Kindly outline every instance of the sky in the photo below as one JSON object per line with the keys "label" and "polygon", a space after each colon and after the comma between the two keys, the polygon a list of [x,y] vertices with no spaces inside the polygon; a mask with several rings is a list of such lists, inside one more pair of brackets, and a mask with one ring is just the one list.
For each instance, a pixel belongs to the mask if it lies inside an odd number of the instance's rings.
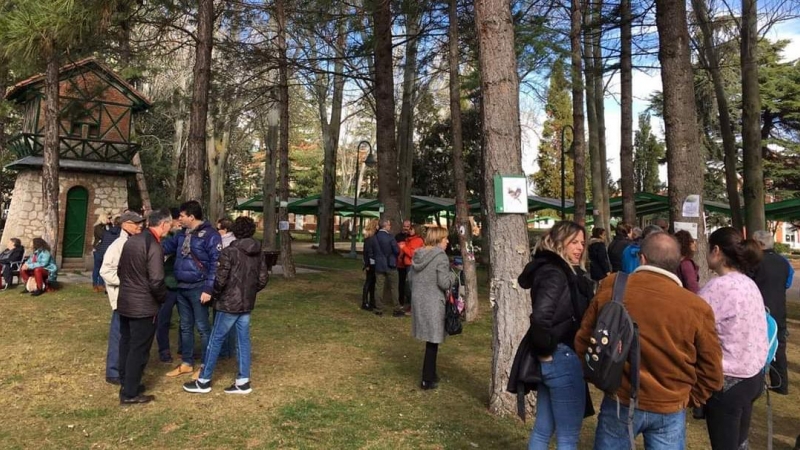
{"label": "sky", "polygon": [[[521,120],[523,132],[522,140],[523,154],[523,169],[527,175],[536,172],[536,159],[539,137],[543,122],[543,105],[527,95],[521,94]],[[619,159],[621,118],[619,100],[619,78],[618,74],[608,82],[609,90],[605,102],[606,136],[608,163],[613,179],[617,181],[620,177]],[[651,94],[662,89],[660,72],[656,70],[645,71],[633,70],[633,125],[634,133],[638,128],[638,115],[648,108],[647,100]],[[785,39],[791,41],[784,53],[784,59],[788,61],[800,59],[800,19],[778,25],[766,35],[772,40]],[[658,118],[652,118],[652,131],[663,138],[663,122]],[[661,165],[661,180],[666,181],[666,165]]]}

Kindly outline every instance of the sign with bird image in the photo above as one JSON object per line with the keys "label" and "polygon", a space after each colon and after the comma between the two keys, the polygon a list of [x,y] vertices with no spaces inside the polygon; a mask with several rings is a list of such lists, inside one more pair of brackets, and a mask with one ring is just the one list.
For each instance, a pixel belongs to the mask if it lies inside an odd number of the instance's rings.
{"label": "sign with bird image", "polygon": [[519,214],[528,214],[527,179],[523,176],[510,176],[494,175],[495,206],[496,213]]}

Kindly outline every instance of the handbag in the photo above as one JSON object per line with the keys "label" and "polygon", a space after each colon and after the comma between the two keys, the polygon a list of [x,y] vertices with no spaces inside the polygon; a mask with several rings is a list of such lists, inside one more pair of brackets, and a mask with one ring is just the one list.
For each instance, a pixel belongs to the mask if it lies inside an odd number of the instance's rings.
{"label": "handbag", "polygon": [[446,296],[445,307],[445,330],[448,335],[456,335],[462,332],[461,314],[459,312],[456,300],[453,294],[452,289],[448,289]]}

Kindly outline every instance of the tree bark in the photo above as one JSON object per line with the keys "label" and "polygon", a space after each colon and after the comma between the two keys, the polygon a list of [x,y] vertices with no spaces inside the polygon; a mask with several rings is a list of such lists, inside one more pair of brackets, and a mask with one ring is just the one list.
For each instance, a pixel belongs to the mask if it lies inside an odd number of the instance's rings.
{"label": "tree bark", "polygon": [[700,62],[708,72],[713,84],[719,117],[720,129],[722,137],[724,157],[724,165],[727,197],[730,206],[732,227],[743,230],[743,224],[739,194],[738,169],[738,152],[736,146],[736,140],[730,115],[727,94],[724,87],[724,82],[721,71],[719,54],[714,44],[712,27],[707,6],[704,0],[692,0],[693,9],[701,31],[702,41]]}
{"label": "tree bark", "polygon": [[[0,55],[0,99],[4,99],[7,91],[9,81],[9,69],[6,60]],[[4,154],[6,147],[6,125],[9,118],[5,115],[0,115],[0,155]]]}
{"label": "tree bark", "polygon": [[47,59],[47,64],[45,78],[45,129],[42,176],[42,196],[44,207],[43,233],[42,238],[49,244],[54,259],[59,251],[59,161],[60,157],[59,150],[59,113],[60,109],[59,98],[59,61],[56,43],[51,40],[49,44],[50,55]]}
{"label": "tree bark", "polygon": [[[603,73],[604,66],[601,48],[602,36],[602,10],[603,0],[595,0],[593,14],[592,27],[594,36],[592,43],[594,78],[595,87],[594,92],[595,110],[597,130],[598,159],[600,163],[600,171],[601,181],[600,185],[601,209],[601,222],[594,224],[608,230],[610,222],[610,202],[608,172],[608,163],[606,143],[605,109],[604,102],[604,95],[605,89]],[[609,238],[610,232],[605,235]]]}
{"label": "tree bark", "polygon": [[758,50],[757,7],[757,0],[742,0],[742,20],[740,56],[741,64],[742,96],[742,133],[743,155],[743,189],[745,213],[745,226],[749,237],[753,232],[766,229],[762,149],[761,144],[760,115],[761,111],[757,59]]}
{"label": "tree bark", "polygon": [[[623,203],[623,222],[632,225],[636,223],[636,211],[634,195],[633,145],[632,76],[632,45],[631,0],[620,0],[621,26],[621,52],[620,61],[621,91],[620,163],[621,179],[621,187]],[[609,229],[607,236],[613,235]]]}
{"label": "tree bark", "polygon": [[[277,41],[278,47],[278,54],[280,122],[279,152],[280,166],[280,196],[279,221],[288,224],[288,209],[285,205],[289,202],[289,134],[290,124],[287,50],[286,35],[286,23],[285,0],[276,0],[276,19],[278,27]],[[291,237],[289,229],[280,231],[281,263],[284,278],[291,279],[295,278],[296,272],[292,254]]]}
{"label": "tree bark", "polygon": [[485,170],[485,195],[488,210],[486,218],[493,236],[488,250],[491,255],[490,300],[493,310],[493,345],[492,374],[489,409],[496,414],[512,414],[516,408],[515,398],[505,390],[516,348],[527,329],[531,302],[515,280],[529,259],[529,248],[524,214],[499,214],[495,212],[494,175],[522,175],[519,105],[519,85],[514,44],[514,28],[509,0],[477,0],[475,4],[476,24],[480,54],[481,83],[485,113],[483,131],[486,142],[484,166]]}
{"label": "tree bark", "polygon": [[581,1],[571,1],[571,18],[570,40],[571,48],[571,76],[572,90],[573,124],[574,131],[572,144],[574,183],[574,221],[585,225],[586,205],[585,179],[586,175],[585,160],[586,150],[584,120],[584,86],[582,78],[581,29],[582,20]]}
{"label": "tree bark", "polygon": [[167,192],[168,198],[172,201],[176,200],[178,196],[178,177],[181,161],[185,147],[184,130],[185,132],[185,120],[182,115],[174,119],[173,151],[170,163],[172,168],[167,185]]}
{"label": "tree bark", "polygon": [[590,159],[593,215],[594,226],[605,228],[603,214],[604,209],[603,200],[603,175],[605,164],[600,155],[599,134],[596,95],[596,85],[595,78],[597,74],[594,57],[594,36],[593,11],[590,0],[584,0],[583,22],[585,65],[584,69],[585,77],[586,111],[589,134],[589,155]]}
{"label": "tree bark", "polygon": [[132,164],[137,170],[135,177],[142,204],[142,207],[145,213],[152,211],[152,207],[145,177],[143,172],[140,155],[138,151],[133,157]]}
{"label": "tree bark", "polygon": [[[324,151],[322,194],[320,200],[318,232],[319,238],[318,253],[323,254],[333,253],[335,240],[334,231],[334,203],[336,192],[336,165],[342,118],[344,83],[344,72],[343,51],[345,43],[345,30],[340,25],[337,40],[337,58],[334,64],[333,91],[330,122],[327,118],[327,83],[324,83],[324,90],[318,84],[317,91],[317,101],[318,111],[322,128]],[[321,82],[323,77],[319,74],[316,79]],[[327,76],[323,78],[327,80]]]}
{"label": "tree bark", "polygon": [[[208,219],[215,222],[225,216],[225,181],[227,164],[230,148],[230,142],[233,123],[236,119],[234,114],[227,110],[232,109],[228,103],[219,114],[223,117],[216,122],[212,119],[212,125],[208,130],[206,151],[209,182],[209,196]],[[230,97],[227,101],[234,101]]]}
{"label": "tree bark", "polygon": [[395,110],[392,47],[392,19],[389,0],[375,0],[375,8],[373,14],[373,19],[375,30],[375,77],[374,88],[376,104],[376,128],[379,200],[384,206],[383,217],[389,219],[395,224],[400,223],[400,189],[398,177],[398,158],[395,137]]}
{"label": "tree bark", "polygon": [[453,169],[455,182],[456,204],[456,222],[465,278],[465,290],[464,295],[467,321],[474,321],[479,315],[479,310],[475,262],[472,241],[472,227],[469,217],[469,213],[463,152],[463,138],[462,133],[460,79],[459,64],[460,60],[457,6],[458,0],[449,0],[449,75],[450,97],[450,112],[452,125],[453,153]]}
{"label": "tree bark", "polygon": [[273,251],[277,249],[276,240],[277,222],[276,207],[277,179],[278,143],[280,113],[279,108],[273,104],[270,108],[266,115],[267,126],[266,130],[262,130],[262,138],[264,142],[265,152],[265,164],[262,200],[263,212],[263,249]]}
{"label": "tree bark", "polygon": [[197,37],[195,52],[195,61],[193,71],[193,80],[192,97],[190,111],[189,136],[186,159],[186,176],[184,180],[182,197],[184,201],[195,200],[202,202],[203,198],[203,184],[205,168],[206,130],[211,72],[214,18],[214,11],[213,0],[198,0],[198,14]]}
{"label": "tree bark", "polygon": [[415,93],[418,85],[416,81],[417,73],[418,38],[421,14],[416,0],[407,2],[406,27],[407,40],[405,52],[405,60],[403,76],[403,87],[401,109],[397,133],[397,143],[399,163],[398,170],[399,175],[401,215],[403,219],[410,219],[412,178],[414,147],[413,139],[414,125]]}
{"label": "tree bark", "polygon": [[696,115],[693,71],[690,58],[689,37],[685,3],[668,0],[656,0],[656,23],[660,41],[659,57],[663,87],[663,113],[667,151],[669,201],[670,205],[670,219],[673,224],[677,221],[697,223],[697,253],[694,260],[699,264],[702,282],[708,278],[708,269],[706,260],[707,240],[702,212],[700,219],[682,216],[682,205],[688,195],[703,195],[704,156],[700,144]]}

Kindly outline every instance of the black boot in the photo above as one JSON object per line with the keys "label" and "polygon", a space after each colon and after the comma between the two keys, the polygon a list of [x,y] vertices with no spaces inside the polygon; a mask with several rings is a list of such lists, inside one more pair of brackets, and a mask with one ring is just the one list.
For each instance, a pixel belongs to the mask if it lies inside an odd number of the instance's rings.
{"label": "black boot", "polygon": [[43,291],[37,289],[31,293],[31,296],[39,296],[43,294]]}

